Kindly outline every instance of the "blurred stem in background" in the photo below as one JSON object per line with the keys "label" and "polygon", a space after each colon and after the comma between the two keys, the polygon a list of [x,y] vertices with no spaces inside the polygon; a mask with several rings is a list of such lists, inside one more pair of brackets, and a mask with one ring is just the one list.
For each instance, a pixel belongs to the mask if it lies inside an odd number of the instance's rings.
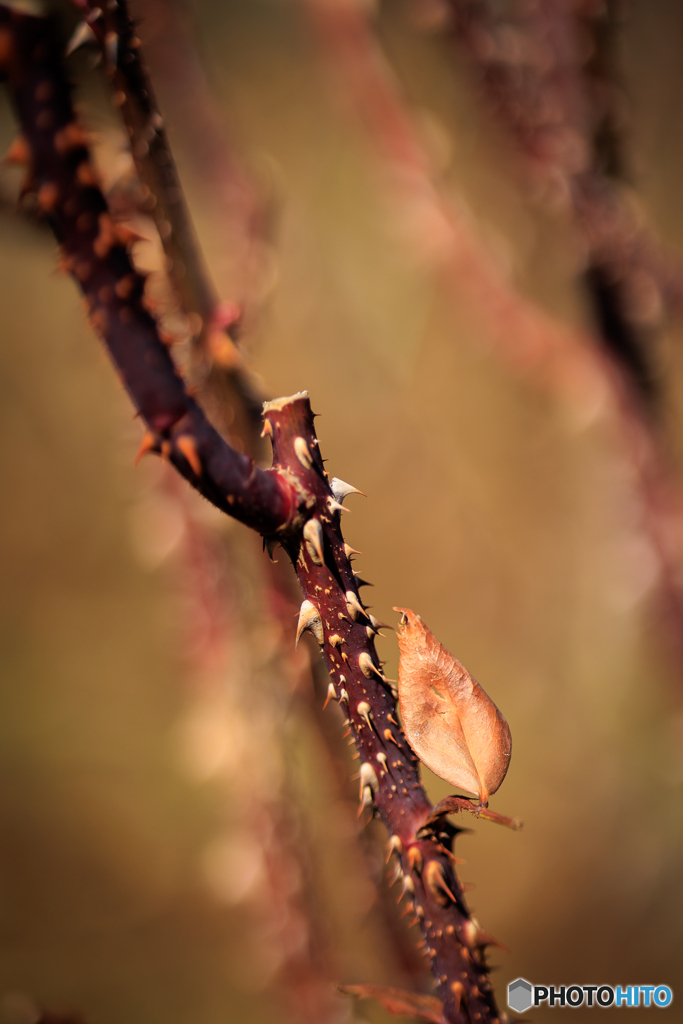
{"label": "blurred stem in background", "polygon": [[[652,318],[666,295],[678,311],[683,287],[683,273],[642,227],[610,180],[622,166],[615,121],[619,97],[614,83],[613,40],[620,5],[584,4],[578,11],[574,0],[542,0],[526,5],[508,4],[514,28],[488,0],[415,0],[415,17],[427,8],[429,24],[449,28],[469,45],[483,94],[519,144],[543,193],[574,211],[586,254],[584,281],[593,306],[595,330],[574,331],[553,320],[515,288],[475,232],[461,197],[438,179],[400,85],[383,52],[367,6],[357,0],[304,0],[319,34],[325,65],[331,69],[342,104],[363,124],[393,188],[396,214],[404,228],[406,241],[433,270],[446,294],[465,296],[506,364],[594,418],[601,417],[614,423],[632,485],[640,529],[658,567],[658,598],[667,641],[683,681],[683,556],[679,524],[683,511],[680,488],[673,483],[666,446],[656,418],[655,356]],[[586,38],[578,40],[580,13]]]}

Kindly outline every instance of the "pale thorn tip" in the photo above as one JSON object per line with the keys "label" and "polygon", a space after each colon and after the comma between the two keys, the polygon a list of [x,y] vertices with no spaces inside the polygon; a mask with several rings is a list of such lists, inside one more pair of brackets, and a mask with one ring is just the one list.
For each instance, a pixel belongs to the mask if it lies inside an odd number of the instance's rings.
{"label": "pale thorn tip", "polygon": [[202,465],[195,441],[191,435],[187,434],[183,434],[176,438],[176,446],[182,454],[190,466],[195,476],[202,477]]}
{"label": "pale thorn tip", "polygon": [[398,835],[392,835],[389,842],[389,847],[392,853],[401,854],[403,849],[403,845],[401,840]]}
{"label": "pale thorn tip", "polygon": [[330,483],[330,488],[334,497],[335,501],[341,505],[346,497],[350,494],[356,493],[361,495],[366,496],[363,492],[337,477],[333,477]]}
{"label": "pale thorn tip", "polygon": [[[456,903],[456,899],[448,886],[443,866],[438,860],[431,859],[426,866],[424,873],[425,886],[430,890],[435,898],[441,905],[446,906],[449,902]],[[472,921],[468,920],[463,928],[464,933]]]}
{"label": "pale thorn tip", "polygon": [[364,719],[369,726],[371,726],[371,722],[370,718],[371,714],[371,708],[368,702],[363,701],[358,703],[357,707],[357,711],[360,716]]}
{"label": "pale thorn tip", "polygon": [[328,507],[331,512],[340,511],[338,512],[350,511],[331,497],[330,496],[327,500]]}
{"label": "pale thorn tip", "polygon": [[305,439],[298,435],[294,440],[294,451],[297,458],[304,468],[309,469],[312,467],[312,459],[309,447]]}
{"label": "pale thorn tip", "polygon": [[378,791],[378,779],[374,768],[370,762],[363,762],[360,767],[360,783],[361,793],[365,785],[369,787],[373,793]]}
{"label": "pale thorn tip", "polygon": [[264,421],[263,428],[260,435],[262,439],[267,436],[273,438],[273,429],[270,420],[266,418]]}
{"label": "pale thorn tip", "polygon": [[344,552],[347,558],[349,558],[353,555],[362,555],[362,552],[352,548],[349,544],[345,543],[344,546]]}
{"label": "pale thorn tip", "polygon": [[303,632],[307,630],[311,632],[321,647],[324,642],[324,637],[322,621],[319,611],[312,602],[308,600],[304,600],[301,606],[299,616],[297,628],[295,646],[297,646]]}
{"label": "pale thorn tip", "polygon": [[404,875],[402,882],[403,882],[403,887],[404,893],[407,892],[414,895],[415,890],[415,886],[412,878],[408,875]]}
{"label": "pale thorn tip", "polygon": [[137,465],[144,455],[152,451],[156,450],[158,441],[155,434],[150,431],[146,431],[134,460],[134,465]]}
{"label": "pale thorn tip", "polygon": [[322,566],[324,562],[323,545],[323,532],[321,523],[315,518],[310,518],[303,527],[303,537],[307,544],[308,551],[316,565]]}
{"label": "pale thorn tip", "polygon": [[340,695],[340,702],[342,702],[348,704],[349,700],[349,696],[347,691],[344,689],[342,689]]}
{"label": "pale thorn tip", "polygon": [[365,610],[353,591],[350,590],[346,592],[345,596],[347,608],[352,619],[356,620],[359,614],[365,616]]}
{"label": "pale thorn tip", "polygon": [[360,817],[366,807],[372,807],[373,803],[373,795],[370,786],[366,786],[362,789],[361,798],[361,803],[359,808],[358,817]]}
{"label": "pale thorn tip", "polygon": [[96,36],[92,28],[86,21],[81,21],[74,31],[65,49],[65,56],[69,56],[82,46],[88,43],[92,43],[96,42]]}
{"label": "pale thorn tip", "polygon": [[370,678],[374,674],[381,676],[379,669],[375,666],[370,654],[364,651],[359,654],[358,663],[363,674],[366,678]]}
{"label": "pale thorn tip", "polygon": [[376,759],[383,767],[386,772],[387,769],[387,758],[386,754],[382,751],[381,751],[376,754]]}
{"label": "pale thorn tip", "polygon": [[[476,918],[472,917],[467,920],[463,926],[462,932],[466,942],[470,946],[474,948],[483,948],[489,945],[497,946],[507,952],[510,952],[506,947],[484,931]],[[455,903],[454,896],[452,898]]]}
{"label": "pale thorn tip", "polygon": [[336,695],[334,684],[330,681],[328,688],[326,697],[323,706],[324,711],[330,700],[335,699]]}

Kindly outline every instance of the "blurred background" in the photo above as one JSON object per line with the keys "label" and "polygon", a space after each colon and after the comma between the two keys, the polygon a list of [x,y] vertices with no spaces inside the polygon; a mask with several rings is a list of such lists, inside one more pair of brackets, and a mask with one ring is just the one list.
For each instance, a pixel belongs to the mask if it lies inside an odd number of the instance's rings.
{"label": "blurred background", "polygon": [[[483,685],[511,724],[514,758],[492,808],[525,820],[519,834],[473,819],[455,847],[476,918],[511,951],[492,951],[500,1008],[509,981],[520,975],[538,984],[669,984],[677,993],[671,1008],[638,1015],[681,1020],[683,928],[683,634],[671,608],[683,580],[678,505],[683,453],[683,323],[677,302],[676,253],[683,255],[682,2],[627,0],[611,25],[622,165],[607,168],[630,224],[647,233],[647,267],[625,275],[633,297],[628,313],[647,372],[616,369],[645,400],[615,401],[593,293],[586,284],[600,212],[575,200],[582,158],[526,151],[488,77],[493,51],[458,30],[449,4],[390,0],[361,6],[322,0],[138,1],[132,6],[207,264],[221,299],[245,301],[244,350],[268,397],[309,390],[327,468],[368,494],[351,499],[344,526],[377,618],[394,624],[393,604],[412,607]],[[430,990],[422,965],[396,923],[395,896],[378,894],[384,838],[378,825],[359,833],[353,765],[340,742],[341,716],[310,691],[307,647],[292,660],[295,604],[279,617],[265,596],[266,557],[248,530],[215,514],[152,458],[132,467],[142,429],[87,322],[73,281],[59,274],[50,230],[17,209],[18,171],[0,172],[2,330],[0,428],[1,501],[0,997],[8,1021],[32,1020],[32,1004],[81,1015],[90,1024],[390,1020],[379,1008],[334,993],[334,983],[372,981]],[[92,134],[102,175],[119,206],[136,202],[132,165],[103,74],[87,48],[68,58],[79,108]],[[502,26],[496,68],[514,59],[539,8],[554,18],[553,4],[490,4]],[[514,355],[527,334],[514,304],[537,311],[562,353],[548,361]],[[365,27],[370,51],[351,32],[342,48],[328,13],[338,9]],[[372,92],[383,81],[409,126],[415,149],[402,148],[392,109]],[[658,451],[654,510],[642,469],[650,443]],[[536,38],[536,74],[552,74],[551,40]],[[0,101],[0,137],[6,150],[16,128],[5,96]],[[396,678],[397,646],[389,629],[379,651]],[[160,270],[154,240],[135,249],[141,265]],[[58,10],[67,38],[78,18],[65,2]],[[659,516],[669,543],[662,555],[651,525]],[[450,790],[424,771],[434,801]]]}

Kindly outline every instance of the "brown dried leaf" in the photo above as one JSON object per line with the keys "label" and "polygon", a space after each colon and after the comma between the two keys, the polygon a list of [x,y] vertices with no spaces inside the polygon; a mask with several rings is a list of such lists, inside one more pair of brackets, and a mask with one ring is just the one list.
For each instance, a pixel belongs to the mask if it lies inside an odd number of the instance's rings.
{"label": "brown dried leaf", "polygon": [[511,754],[511,735],[506,721],[491,699],[460,663],[441,645],[418,615],[409,609],[394,608],[402,614],[398,635],[400,653],[398,687],[401,712],[408,741],[420,760],[438,776],[469,793],[477,795],[482,805],[499,788],[506,774]]}
{"label": "brown dried leaf", "polygon": [[354,995],[360,998],[372,998],[376,1000],[390,1012],[397,1015],[416,1016],[436,1024],[447,1024],[443,1012],[443,1004],[437,997],[409,992],[386,986],[371,984],[360,984],[358,985],[340,985],[339,990],[345,994]]}

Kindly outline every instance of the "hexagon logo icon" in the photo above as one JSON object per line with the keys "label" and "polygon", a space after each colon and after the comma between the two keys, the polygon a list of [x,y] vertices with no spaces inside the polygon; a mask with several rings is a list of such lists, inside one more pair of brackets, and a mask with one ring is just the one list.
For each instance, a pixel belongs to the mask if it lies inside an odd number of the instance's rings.
{"label": "hexagon logo icon", "polygon": [[526,979],[519,978],[508,985],[508,1006],[512,1009],[519,1013],[527,1011],[533,1005],[532,986]]}

